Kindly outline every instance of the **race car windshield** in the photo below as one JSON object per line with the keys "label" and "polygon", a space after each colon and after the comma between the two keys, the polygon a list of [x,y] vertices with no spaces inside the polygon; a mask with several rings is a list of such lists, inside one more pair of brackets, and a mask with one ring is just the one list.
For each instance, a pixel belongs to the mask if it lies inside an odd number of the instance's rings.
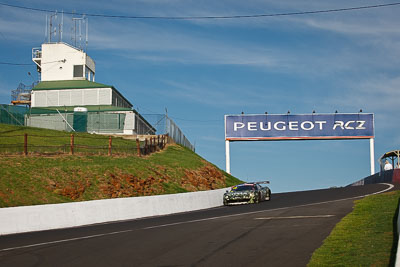
{"label": "race car windshield", "polygon": [[252,190],[255,188],[251,185],[243,185],[245,186],[240,186],[234,187],[233,186],[232,191],[247,191]]}

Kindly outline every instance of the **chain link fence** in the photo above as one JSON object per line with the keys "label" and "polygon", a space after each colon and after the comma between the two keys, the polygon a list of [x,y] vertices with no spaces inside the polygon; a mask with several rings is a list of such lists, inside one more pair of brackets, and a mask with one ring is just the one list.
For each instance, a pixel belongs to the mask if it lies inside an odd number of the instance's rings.
{"label": "chain link fence", "polygon": [[[32,114],[29,108],[21,106],[17,106],[0,104],[0,123],[24,126],[33,126],[41,128],[50,128],[49,125],[52,125],[51,129],[66,131],[72,131],[70,126],[74,123],[73,118],[74,120],[73,114],[69,114],[65,112],[47,111],[48,115],[43,112],[39,114]],[[167,135],[176,143],[195,151],[195,148],[188,139],[183,132],[171,118],[164,114],[141,114],[137,118],[135,127],[138,135],[152,135],[155,128],[157,135]],[[96,131],[103,133],[110,133],[123,132],[123,122],[126,114],[118,114],[116,113],[104,114],[92,112],[88,117],[87,126],[87,132]],[[146,121],[154,127],[149,131],[148,125],[144,122]]]}
{"label": "chain link fence", "polygon": [[30,110],[26,107],[20,106],[14,106],[10,105],[0,104],[0,123],[8,124],[13,125],[17,125],[24,126],[25,124],[25,114]]}
{"label": "chain link fence", "polygon": [[188,148],[193,151],[195,151],[195,147],[191,143],[182,131],[173,120],[166,115],[164,114],[143,114],[143,115],[146,119],[146,120],[150,122],[156,130],[156,133],[160,135],[163,134],[167,134],[170,138],[174,140],[174,142]]}

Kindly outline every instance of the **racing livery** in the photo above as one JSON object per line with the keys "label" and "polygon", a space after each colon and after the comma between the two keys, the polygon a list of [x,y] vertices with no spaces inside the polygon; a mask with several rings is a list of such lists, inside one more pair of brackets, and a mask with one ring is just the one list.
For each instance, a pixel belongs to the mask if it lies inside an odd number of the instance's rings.
{"label": "racing livery", "polygon": [[241,184],[231,187],[229,191],[226,191],[223,196],[223,204],[226,205],[242,204],[253,203],[258,203],[262,201],[266,201],[271,199],[271,190],[266,186],[262,186],[259,184],[266,184],[270,182],[266,181],[265,182],[261,182],[247,183]]}

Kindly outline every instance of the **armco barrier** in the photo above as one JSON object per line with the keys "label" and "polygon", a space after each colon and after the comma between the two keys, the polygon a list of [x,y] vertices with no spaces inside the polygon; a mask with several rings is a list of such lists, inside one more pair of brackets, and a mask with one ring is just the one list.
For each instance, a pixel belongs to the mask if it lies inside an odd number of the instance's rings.
{"label": "armco barrier", "polygon": [[5,208],[0,208],[0,235],[64,228],[100,223],[141,218],[204,209],[220,206],[223,204],[222,200],[225,189],[216,190],[164,195],[113,199],[54,204]]}

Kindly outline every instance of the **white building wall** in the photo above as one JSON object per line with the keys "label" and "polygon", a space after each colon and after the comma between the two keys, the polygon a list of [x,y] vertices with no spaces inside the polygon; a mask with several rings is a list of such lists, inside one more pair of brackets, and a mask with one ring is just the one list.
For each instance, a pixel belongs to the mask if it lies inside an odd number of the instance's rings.
{"label": "white building wall", "polygon": [[93,105],[112,105],[112,88],[95,88],[93,89],[77,89],[49,90],[36,90],[32,92],[32,107],[66,106]]}
{"label": "white building wall", "polygon": [[31,96],[31,103],[32,107],[46,107],[47,105],[47,95],[46,91],[32,91]]}
{"label": "white building wall", "polygon": [[47,105],[50,106],[59,106],[59,92],[57,91],[47,91]]}
{"label": "white building wall", "polygon": [[126,115],[124,123],[124,134],[131,135],[135,134],[135,121],[136,117],[134,112],[126,112]]}
{"label": "white building wall", "polygon": [[74,107],[75,106],[83,105],[83,90],[71,90],[70,92],[71,100],[70,104],[73,103],[74,103]]}
{"label": "white building wall", "polygon": [[112,92],[110,92],[110,89],[99,89],[98,93],[99,103],[109,103],[103,105],[109,105],[107,104],[112,103]]}
{"label": "white building wall", "polygon": [[62,114],[62,116],[58,114],[51,114],[43,115],[45,114],[42,115],[35,115],[27,116],[26,119],[26,126],[28,126],[49,129],[63,131],[71,131],[71,129],[68,125],[64,119],[66,119],[71,126],[73,118],[71,114]]}
{"label": "white building wall", "polygon": [[99,105],[98,92],[100,90],[96,89],[85,89],[83,92],[83,105]]}
{"label": "white building wall", "polygon": [[[96,63],[94,63],[94,60],[90,57],[87,55],[86,56],[86,66],[93,71],[94,74],[96,71]],[[94,83],[94,78],[93,81]]]}
{"label": "white building wall", "polygon": [[[42,44],[41,63],[41,80],[44,81],[69,80],[80,79],[85,79],[86,75],[85,73],[87,68],[93,73],[90,76],[92,81],[94,81],[95,65],[94,61],[85,53],[71,46],[64,43],[46,43]],[[81,78],[74,77],[74,65],[83,65],[83,70],[84,72]]]}
{"label": "white building wall", "polygon": [[59,100],[58,104],[61,106],[69,106],[71,102],[71,91],[59,91],[59,96],[58,94]]}

